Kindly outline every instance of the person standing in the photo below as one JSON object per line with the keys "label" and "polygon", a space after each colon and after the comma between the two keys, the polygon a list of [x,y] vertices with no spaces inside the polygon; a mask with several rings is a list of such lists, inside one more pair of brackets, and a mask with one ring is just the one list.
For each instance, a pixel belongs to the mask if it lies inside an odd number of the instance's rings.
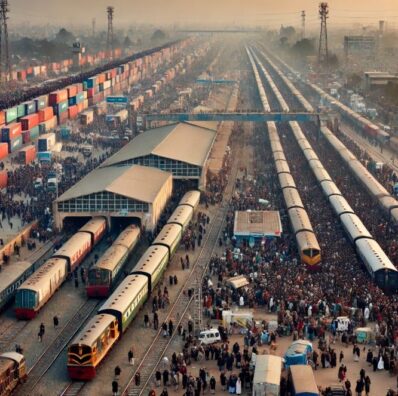
{"label": "person standing", "polygon": [[355,390],[357,396],[362,396],[362,394],[364,386],[363,382],[360,378],[359,380],[358,378]]}
{"label": "person standing", "polygon": [[211,394],[215,394],[216,382],[215,378],[214,377],[213,375],[210,379],[209,384],[210,382],[210,390]]}
{"label": "person standing", "polygon": [[59,324],[59,320],[57,316],[54,316],[53,319],[54,330],[55,328],[56,330]]}

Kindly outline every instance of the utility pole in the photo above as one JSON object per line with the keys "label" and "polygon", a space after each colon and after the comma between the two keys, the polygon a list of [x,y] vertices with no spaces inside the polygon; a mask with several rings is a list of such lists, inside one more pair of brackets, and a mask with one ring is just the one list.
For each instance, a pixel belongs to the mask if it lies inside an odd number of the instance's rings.
{"label": "utility pole", "polygon": [[320,37],[319,42],[318,61],[320,64],[324,64],[328,66],[329,57],[328,50],[328,46],[327,25],[327,21],[329,13],[328,2],[322,2],[319,6],[319,14],[321,21]]}
{"label": "utility pole", "polygon": [[305,37],[305,29],[306,17],[306,13],[304,9],[301,14],[302,28],[302,39],[306,38]]}
{"label": "utility pole", "polygon": [[96,24],[96,20],[94,17],[92,20],[92,35],[94,38],[95,34]]}
{"label": "utility pole", "polygon": [[[8,31],[7,20],[9,19],[7,15],[9,11],[8,4],[8,0],[1,0],[0,6],[1,18],[1,23],[3,31],[2,37],[0,38],[3,38],[4,49],[4,53],[5,75],[5,80],[8,81],[10,77],[11,73],[11,66],[9,48],[9,44]],[[1,45],[1,40],[0,43]]]}
{"label": "utility pole", "polygon": [[107,45],[107,51],[108,55],[112,60],[113,58],[113,31],[113,23],[114,7],[112,6],[108,6],[107,8],[108,22]]}

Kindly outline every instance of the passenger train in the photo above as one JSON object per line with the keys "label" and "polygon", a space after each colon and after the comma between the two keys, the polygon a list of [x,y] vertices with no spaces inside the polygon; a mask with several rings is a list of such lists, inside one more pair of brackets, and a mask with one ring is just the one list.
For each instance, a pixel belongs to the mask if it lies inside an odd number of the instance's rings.
{"label": "passenger train", "polygon": [[88,283],[86,287],[87,297],[107,297],[112,290],[119,276],[124,265],[140,238],[140,229],[134,225],[130,225],[119,235],[112,245],[101,257],[97,263],[88,270]]}
{"label": "passenger train", "polygon": [[[267,122],[268,133],[279,181],[281,186],[292,229],[295,236],[301,261],[307,265],[309,269],[318,269],[321,262],[321,250],[310,221],[306,212],[294,180],[291,174],[277,131],[276,126],[274,122]],[[255,75],[257,85],[260,93],[263,86],[260,76],[257,71]],[[249,49],[246,49],[254,71],[258,69]],[[283,98],[279,93],[280,98],[279,102],[282,108],[289,109]],[[269,82],[272,87],[272,80],[264,68],[262,68],[264,75],[268,76]],[[267,101],[263,100],[260,96],[265,111],[269,105]],[[260,67],[262,67],[257,57],[255,57]]]}
{"label": "passenger train", "polygon": [[69,274],[73,272],[101,239],[106,231],[106,219],[102,217],[95,217],[89,221],[58,250],[36,271],[19,287],[16,293],[15,304],[15,313],[18,319],[31,319],[35,317],[39,311],[55,293],[65,280]]}
{"label": "passenger train", "polygon": [[[329,201],[335,213],[339,218],[342,225],[349,239],[354,246],[358,255],[361,259],[372,278],[378,286],[388,291],[396,291],[398,288],[398,271],[380,246],[375,240],[351,207],[330,177],[312,148],[297,122],[290,122],[290,126],[299,145],[302,149],[316,177],[322,188],[323,192]],[[344,155],[352,162],[357,160],[352,158],[352,154],[348,153],[344,150]],[[322,133],[326,134],[331,133],[327,128],[322,128]],[[376,199],[379,191],[375,186]]]}
{"label": "passenger train", "polygon": [[184,195],[176,209],[153,243],[139,260],[134,269],[122,282],[100,308],[97,315],[88,323],[74,339],[68,347],[67,367],[70,379],[87,381],[95,377],[97,368],[108,352],[126,330],[136,316],[138,312],[160,280],[181,240],[183,232],[188,226],[199,203],[200,197],[200,191],[189,191]]}
{"label": "passenger train", "polygon": [[14,352],[7,352],[0,355],[0,396],[8,396],[12,394],[12,393],[18,385],[26,380],[27,376],[26,362],[24,357],[22,354]]}
{"label": "passenger train", "polygon": [[364,186],[371,197],[375,200],[391,219],[393,222],[398,223],[398,201],[384,188],[355,156],[327,127],[321,127],[321,133],[333,148],[340,156],[349,169],[350,169],[360,183]]}
{"label": "passenger train", "polygon": [[[363,134],[370,138],[377,140],[380,144],[389,144],[391,148],[394,152],[398,152],[398,138],[391,138],[390,134],[366,118],[356,112],[332,96],[327,93],[315,84],[306,81],[306,83],[325,103],[329,103],[333,109],[339,112],[347,122],[357,129]],[[291,68],[288,64],[278,57],[274,56],[283,66],[293,74],[297,75],[296,71]]]}

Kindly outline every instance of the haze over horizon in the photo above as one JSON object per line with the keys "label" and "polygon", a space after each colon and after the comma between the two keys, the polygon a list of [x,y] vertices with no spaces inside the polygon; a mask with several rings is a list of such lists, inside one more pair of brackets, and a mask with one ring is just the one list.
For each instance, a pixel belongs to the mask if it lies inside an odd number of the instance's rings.
{"label": "haze over horizon", "polygon": [[[109,4],[115,7],[115,25],[125,25],[131,23],[171,24],[188,25],[229,25],[278,26],[282,24],[300,24],[300,10],[306,10],[307,16],[307,26],[310,28],[319,22],[317,12],[319,0],[303,0],[299,2],[288,0],[248,0],[244,1],[240,0],[173,0],[168,2],[163,0],[70,0],[66,1],[54,0],[10,0],[10,23],[29,22],[33,25],[46,23],[72,25],[90,25],[92,18],[96,18],[98,28],[106,25],[106,8]],[[386,19],[391,26],[398,22],[398,0],[379,0],[376,4],[375,0],[334,0],[329,2],[330,14],[330,26],[348,25],[353,23],[374,24],[380,19]]]}

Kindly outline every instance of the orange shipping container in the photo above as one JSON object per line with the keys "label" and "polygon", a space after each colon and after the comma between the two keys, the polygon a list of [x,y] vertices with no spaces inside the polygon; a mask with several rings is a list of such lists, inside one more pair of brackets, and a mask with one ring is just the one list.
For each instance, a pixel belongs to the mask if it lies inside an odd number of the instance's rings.
{"label": "orange shipping container", "polygon": [[8,155],[8,143],[0,143],[0,160],[6,158]]}
{"label": "orange shipping container", "polygon": [[75,118],[76,117],[78,113],[78,109],[76,105],[69,107],[68,110],[68,118],[71,119]]}
{"label": "orange shipping container", "polygon": [[78,91],[76,86],[71,86],[67,88],[68,94],[68,98],[72,98],[72,97],[76,96],[76,95]]}
{"label": "orange shipping container", "polygon": [[56,91],[49,94],[49,103],[50,105],[54,105],[64,101],[68,100],[68,91],[65,89],[57,91]]}
{"label": "orange shipping container", "polygon": [[30,145],[21,149],[18,153],[18,158],[19,162],[26,165],[33,161],[36,157],[36,149],[34,145]]}
{"label": "orange shipping container", "polygon": [[52,118],[54,114],[53,111],[53,107],[47,107],[39,111],[39,122],[41,123],[46,121]]}
{"label": "orange shipping container", "polygon": [[4,111],[0,111],[0,125],[5,124],[5,113]]}
{"label": "orange shipping container", "polygon": [[34,114],[29,115],[21,118],[20,120],[22,125],[22,130],[29,130],[38,125],[39,123],[39,115],[38,113],[34,113]]}
{"label": "orange shipping container", "polygon": [[8,181],[8,175],[6,170],[0,172],[0,189],[3,189],[7,187]]}

